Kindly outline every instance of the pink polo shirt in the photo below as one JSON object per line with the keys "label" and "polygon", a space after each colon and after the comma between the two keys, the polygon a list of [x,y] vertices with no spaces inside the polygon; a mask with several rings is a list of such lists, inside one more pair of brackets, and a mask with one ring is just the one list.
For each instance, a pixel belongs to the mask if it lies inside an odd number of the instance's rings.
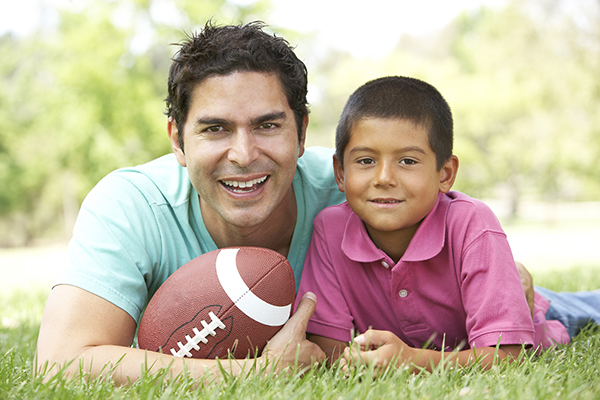
{"label": "pink polo shirt", "polygon": [[[315,220],[313,238],[308,252],[297,298],[307,291],[313,291],[318,297],[316,312],[309,322],[307,332],[346,342],[351,339],[352,329],[357,334],[370,328],[391,331],[410,346],[450,350],[456,348],[494,346],[498,344],[538,344],[534,340],[534,327],[511,251],[504,232],[494,214],[484,203],[457,192],[439,195],[437,204],[421,224],[401,260],[396,264],[370,240],[363,223],[345,202],[322,211]],[[552,340],[553,334],[542,321],[545,340]],[[563,327],[558,338],[569,337]]]}

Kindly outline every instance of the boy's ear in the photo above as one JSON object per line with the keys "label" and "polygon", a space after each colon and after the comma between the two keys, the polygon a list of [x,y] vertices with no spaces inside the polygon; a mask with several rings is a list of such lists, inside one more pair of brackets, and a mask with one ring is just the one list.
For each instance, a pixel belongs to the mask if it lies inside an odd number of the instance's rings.
{"label": "boy's ear", "polygon": [[333,163],[334,173],[335,179],[338,185],[338,189],[342,192],[345,192],[344,181],[344,173],[342,165],[339,160],[338,160],[336,155],[334,155],[333,158]]}
{"label": "boy's ear", "polygon": [[443,193],[447,193],[452,187],[454,183],[456,178],[459,165],[459,161],[457,156],[452,155],[444,164],[440,171],[440,180],[439,191]]}
{"label": "boy's ear", "polygon": [[177,128],[175,122],[172,117],[168,117],[167,131],[171,144],[172,149],[180,165],[186,168],[186,163],[185,156],[183,150],[180,145],[179,140],[179,133]]}

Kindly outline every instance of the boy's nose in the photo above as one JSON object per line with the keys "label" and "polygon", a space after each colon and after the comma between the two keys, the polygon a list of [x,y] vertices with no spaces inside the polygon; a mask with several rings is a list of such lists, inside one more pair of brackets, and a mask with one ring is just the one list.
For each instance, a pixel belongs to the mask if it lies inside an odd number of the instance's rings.
{"label": "boy's nose", "polygon": [[391,163],[383,162],[379,167],[377,171],[375,182],[374,181],[375,186],[397,186],[397,180],[394,171],[394,167]]}

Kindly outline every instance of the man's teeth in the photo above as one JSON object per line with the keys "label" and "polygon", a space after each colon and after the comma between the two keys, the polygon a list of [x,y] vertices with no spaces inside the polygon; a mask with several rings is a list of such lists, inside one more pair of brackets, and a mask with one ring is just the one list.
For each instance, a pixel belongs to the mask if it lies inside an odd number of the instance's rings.
{"label": "man's teeth", "polygon": [[239,188],[244,188],[251,187],[257,184],[259,184],[265,181],[267,177],[268,176],[264,176],[264,177],[256,179],[249,181],[223,181],[224,184],[228,186]]}

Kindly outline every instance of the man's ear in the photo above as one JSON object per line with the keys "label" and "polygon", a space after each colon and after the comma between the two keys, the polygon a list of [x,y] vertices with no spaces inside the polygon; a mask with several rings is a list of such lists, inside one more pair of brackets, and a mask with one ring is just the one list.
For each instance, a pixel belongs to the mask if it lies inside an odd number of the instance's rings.
{"label": "man's ear", "polygon": [[305,144],[307,127],[309,122],[309,118],[307,114],[303,120],[303,122],[300,140],[299,141],[299,145],[298,158],[300,158],[303,154],[305,150]]}
{"label": "man's ear", "polygon": [[440,180],[439,191],[443,193],[447,193],[452,187],[456,179],[459,165],[459,161],[457,156],[452,155],[444,164],[440,171]]}
{"label": "man's ear", "polygon": [[171,146],[179,164],[186,168],[186,164],[185,155],[180,145],[179,138],[179,133],[177,128],[175,122],[172,117],[168,118],[167,130],[168,134],[171,144]]}
{"label": "man's ear", "polygon": [[333,163],[334,173],[335,179],[338,185],[338,189],[342,192],[345,192],[344,177],[344,173],[342,164],[338,159],[336,155],[334,155],[333,158]]}

